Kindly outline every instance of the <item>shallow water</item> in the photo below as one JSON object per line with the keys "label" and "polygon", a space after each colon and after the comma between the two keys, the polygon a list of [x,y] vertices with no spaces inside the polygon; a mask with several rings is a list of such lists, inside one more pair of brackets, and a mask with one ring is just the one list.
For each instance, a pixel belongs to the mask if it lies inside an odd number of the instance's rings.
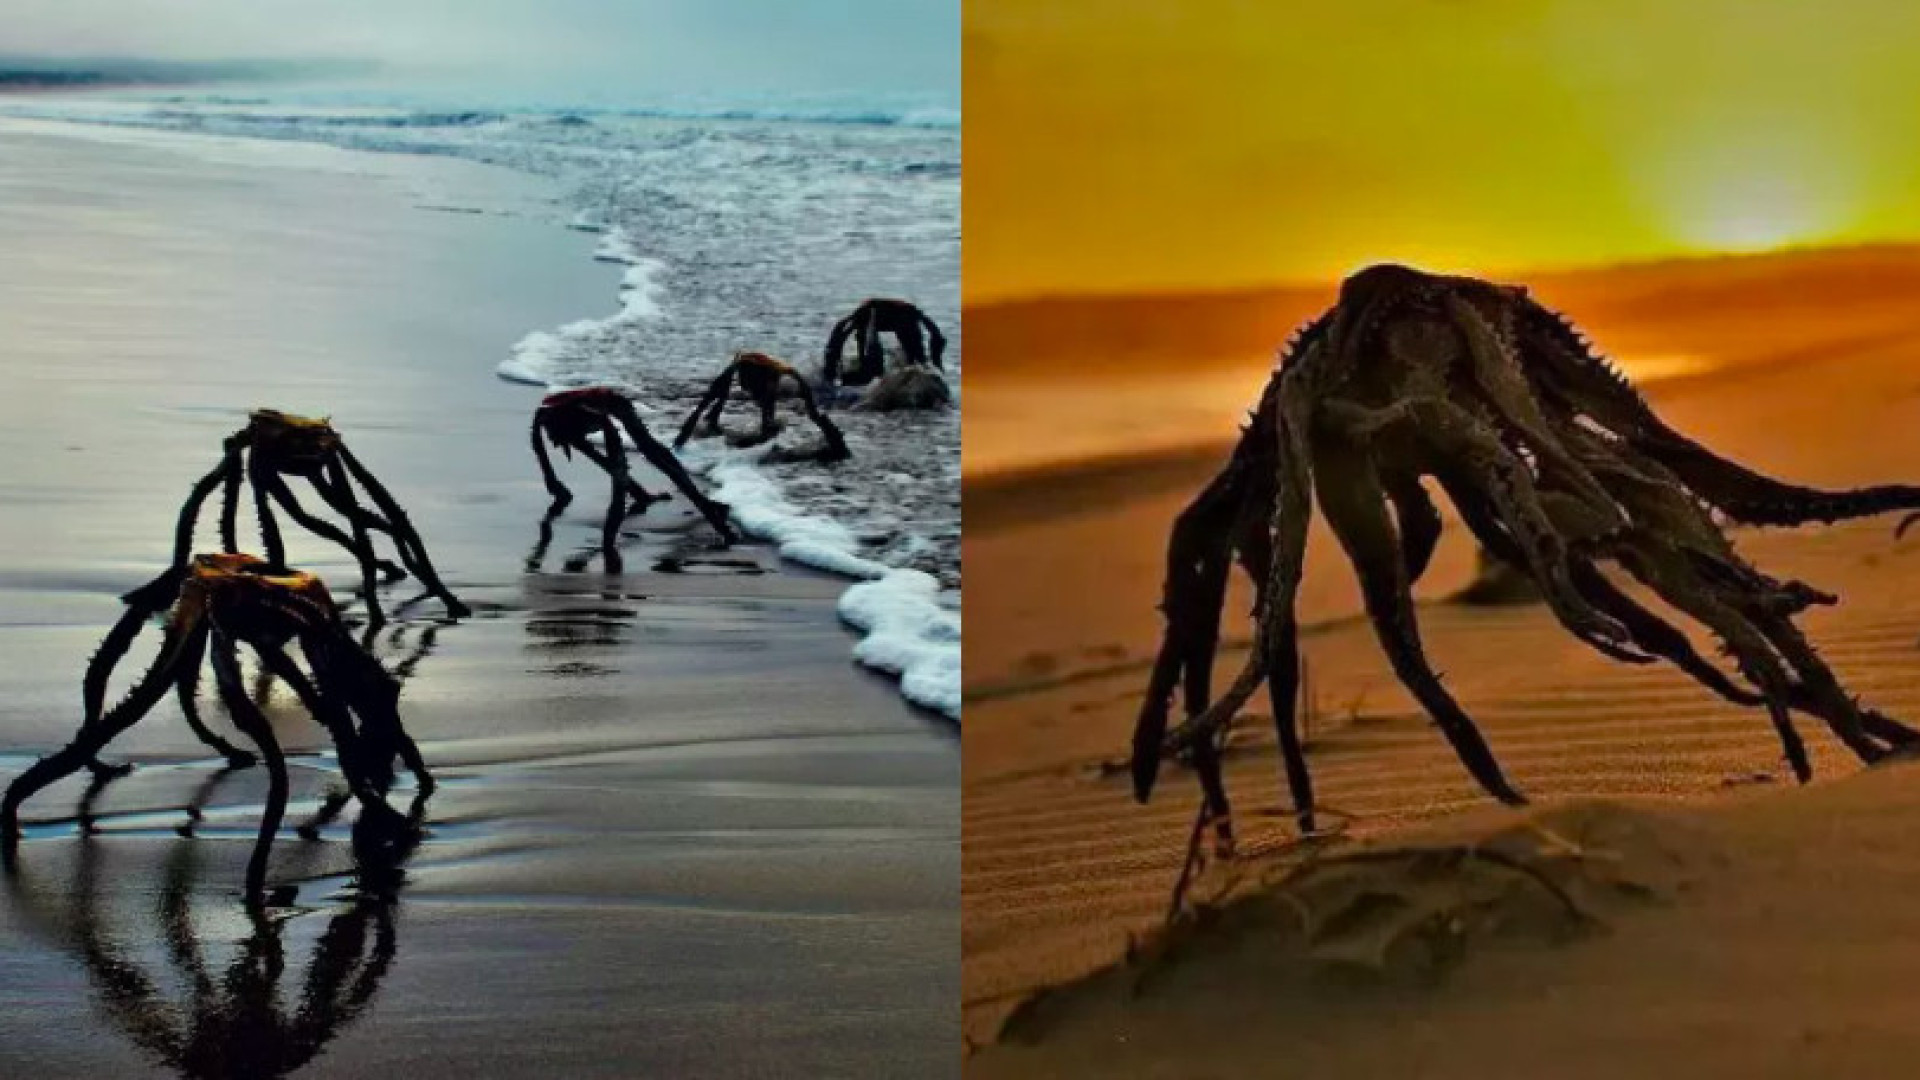
{"label": "shallow water", "polygon": [[[952,1064],[959,756],[946,727],[904,709],[889,685],[852,667],[833,611],[842,584],[784,564],[764,545],[710,553],[680,501],[626,525],[627,574],[568,569],[598,538],[594,499],[560,516],[539,572],[527,571],[546,497],[524,442],[531,392],[492,376],[499,357],[531,324],[554,323],[615,286],[616,272],[586,257],[594,241],[527,213],[445,214],[421,206],[461,200],[505,208],[542,205],[540,183],[462,161],[89,128],[0,126],[0,375],[0,453],[0,770],[0,783],[70,735],[79,717],[79,675],[127,590],[166,562],[177,501],[255,404],[333,416],[358,455],[399,495],[473,618],[449,625],[433,601],[408,608],[374,645],[388,665],[406,671],[403,714],[439,778],[419,848],[385,860],[356,859],[348,814],[310,840],[280,835],[269,880],[297,890],[266,927],[246,920],[237,892],[265,789],[259,769],[223,774],[166,701],[107,753],[137,769],[91,797],[72,779],[36,796],[0,916],[0,1074],[207,1074],[193,1055],[302,1042],[312,1061],[252,1059],[249,1075],[364,1076],[403,1063],[426,1074],[929,1074]],[[323,734],[281,688],[263,701],[293,764],[292,824],[315,812],[340,779]],[[342,551],[290,531],[291,558],[341,583],[357,578]],[[260,1009],[219,1007],[234,984]],[[332,1005],[295,1024],[308,1000]],[[195,995],[199,971],[217,992]]]}

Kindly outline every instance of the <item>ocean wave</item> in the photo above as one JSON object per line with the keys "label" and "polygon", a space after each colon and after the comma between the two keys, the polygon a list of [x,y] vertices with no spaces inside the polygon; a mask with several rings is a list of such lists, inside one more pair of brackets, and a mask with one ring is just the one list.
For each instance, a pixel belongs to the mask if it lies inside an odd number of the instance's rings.
{"label": "ocean wave", "polygon": [[[816,100],[775,108],[664,108],[616,113],[554,105],[483,108],[479,102],[318,102],[280,96],[268,107],[104,98],[0,103],[2,114],[332,145],[350,149],[455,156],[551,178],[563,194],[548,209],[554,225],[594,236],[593,257],[620,267],[616,311],[526,333],[495,368],[500,378],[548,391],[603,384],[626,390],[643,413],[685,415],[732,352],[752,347],[797,360],[817,356],[832,324],[865,295],[903,295],[917,300],[948,331],[948,377],[960,378],[958,111],[851,107]],[[744,532],[776,543],[782,557],[849,578],[839,615],[859,633],[855,661],[899,676],[903,695],[958,719],[960,546],[959,466],[960,420],[957,411],[879,414],[848,411],[838,418],[856,461],[838,469],[726,449],[718,439],[689,447],[684,459],[738,511]],[[422,206],[446,203],[430,189],[419,194]],[[804,424],[777,441],[811,436]]]}
{"label": "ocean wave", "polygon": [[864,635],[852,653],[856,662],[898,677],[903,697],[958,721],[961,709],[961,615],[951,607],[958,595],[943,591],[937,578],[923,571],[893,567],[862,555],[859,536],[839,522],[798,509],[785,499],[778,484],[754,466],[765,447],[753,451],[715,450],[696,447],[683,455],[690,467],[704,474],[712,487],[711,496],[731,506],[734,519],[747,534],[774,543],[783,558],[858,581],[837,602],[841,619]]}
{"label": "ocean wave", "polygon": [[960,110],[941,107],[897,108],[877,107],[848,107],[644,106],[609,110],[612,114],[637,118],[689,120],[746,121],[889,126],[944,129],[960,127]]}

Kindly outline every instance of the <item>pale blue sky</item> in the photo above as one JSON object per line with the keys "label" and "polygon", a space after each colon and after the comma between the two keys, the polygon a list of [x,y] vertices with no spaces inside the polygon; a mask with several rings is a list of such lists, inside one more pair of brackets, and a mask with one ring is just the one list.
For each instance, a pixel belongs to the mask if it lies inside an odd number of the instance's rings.
{"label": "pale blue sky", "polygon": [[373,59],[387,65],[393,79],[410,85],[483,88],[553,98],[634,100],[676,96],[718,98],[837,94],[908,96],[958,104],[960,59],[960,0],[311,0],[6,0],[0,54],[201,59],[320,56]]}

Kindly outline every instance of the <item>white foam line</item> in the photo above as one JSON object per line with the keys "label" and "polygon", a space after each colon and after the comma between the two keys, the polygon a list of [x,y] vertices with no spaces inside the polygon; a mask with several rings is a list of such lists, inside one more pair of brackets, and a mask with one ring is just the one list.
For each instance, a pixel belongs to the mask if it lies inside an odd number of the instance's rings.
{"label": "white foam line", "polygon": [[505,380],[561,390],[592,379],[568,371],[567,360],[581,351],[583,341],[634,324],[662,320],[666,313],[660,298],[664,290],[659,279],[666,266],[663,261],[640,254],[625,231],[616,226],[602,235],[594,254],[595,259],[626,265],[619,291],[620,311],[606,318],[577,320],[553,330],[539,330],[528,334],[512,347],[509,358],[498,365],[495,372]]}
{"label": "white foam line", "polygon": [[864,635],[852,653],[856,663],[899,676],[901,692],[908,700],[960,720],[962,616],[944,601],[938,579],[922,571],[892,567],[856,554],[859,538],[839,522],[800,511],[785,500],[777,484],[752,464],[765,447],[749,452],[694,447],[683,455],[692,469],[704,472],[711,485],[710,496],[731,506],[734,519],[747,534],[776,543],[781,557],[860,581],[842,595],[836,607],[841,618]]}

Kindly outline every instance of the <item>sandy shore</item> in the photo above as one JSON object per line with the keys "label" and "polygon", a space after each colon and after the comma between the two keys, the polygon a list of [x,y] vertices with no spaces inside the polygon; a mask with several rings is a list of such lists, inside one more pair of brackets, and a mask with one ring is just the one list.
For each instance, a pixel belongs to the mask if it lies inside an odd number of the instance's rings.
{"label": "sandy shore", "polygon": [[[1907,992],[1892,973],[1919,923],[1901,896],[1920,865],[1920,848],[1896,838],[1914,808],[1910,769],[1867,777],[1818,725],[1806,728],[1820,778],[1810,791],[1794,789],[1765,716],[1729,708],[1668,668],[1624,668],[1585,650],[1536,609],[1467,609],[1438,602],[1469,579],[1473,550],[1453,526],[1423,587],[1422,632],[1448,686],[1479,722],[1511,778],[1548,810],[1598,798],[1623,816],[1653,805],[1713,833],[1712,856],[1692,863],[1702,888],[1666,896],[1656,916],[1622,913],[1615,935],[1562,947],[1524,945],[1499,967],[1475,957],[1444,993],[1258,996],[1250,983],[1200,961],[1190,1004],[1111,1008],[1093,991],[1039,1025],[1039,1046],[993,1050],[972,1060],[977,1075],[1239,1075],[1263,1061],[1315,1075],[1901,1075],[1914,1038],[1890,1019]],[[1225,446],[1147,455],[1120,468],[1079,466],[969,482],[966,556],[977,587],[969,604],[963,878],[964,1029],[970,1044],[987,1044],[1021,1000],[1119,961],[1131,936],[1158,925],[1180,865],[1197,793],[1183,773],[1142,808],[1107,765],[1121,760],[1159,631],[1158,600],[1167,525],[1223,458]],[[1790,479],[1829,484],[1920,476],[1920,392],[1908,282],[1916,256],[1896,251],[1739,269],[1690,317],[1706,285],[1681,267],[1614,284],[1616,333],[1650,355],[1689,354],[1700,373],[1653,388],[1662,415],[1739,460]],[[1302,599],[1316,786],[1356,841],[1401,843],[1416,826],[1476,830],[1455,816],[1488,814],[1486,802],[1387,668],[1357,611],[1357,594],[1329,536],[1315,532]],[[1849,689],[1899,717],[1920,715],[1920,546],[1893,542],[1889,519],[1828,529],[1739,533],[1741,549],[1764,569],[1839,592],[1844,602],[1804,622]],[[1271,730],[1257,715],[1244,724],[1227,769],[1253,866],[1291,844]],[[1248,625],[1230,620],[1216,686],[1242,662]],[[1732,326],[1744,279],[1753,297],[1744,328],[1710,351],[1714,326]],[[1827,324],[1814,316],[1814,297],[1848,295]],[[1180,1058],[1175,1048],[1211,1043],[1215,1056]],[[1229,614],[1250,606],[1237,581]],[[1145,1035],[1156,1020],[1176,1036]]]}
{"label": "sandy shore", "polygon": [[[163,565],[177,501],[254,404],[333,416],[357,452],[407,504],[441,570],[477,616],[448,626],[430,600],[381,634],[379,653],[410,668],[402,711],[443,785],[427,804],[428,837],[407,862],[398,906],[372,910],[345,899],[352,864],[345,825],[312,842],[282,836],[272,878],[299,885],[299,905],[266,931],[243,920],[236,891],[265,782],[258,770],[220,775],[167,703],[111,751],[139,768],[86,805],[99,832],[83,839],[74,825],[82,785],[67,781],[28,804],[29,836],[0,911],[0,1071],[41,1075],[166,1074],[197,1044],[298,1043],[300,1076],[362,1076],[400,1066],[425,1075],[934,1075],[954,1068],[958,752],[949,728],[908,711],[888,685],[854,667],[833,606],[845,583],[797,572],[754,545],[714,563],[682,500],[630,523],[625,576],[563,569],[593,538],[603,479],[583,470],[541,572],[525,571],[544,497],[524,436],[535,393],[491,374],[513,340],[612,304],[615,275],[587,258],[591,241],[523,214],[544,193],[519,177],[457,162],[21,124],[0,127],[0,296],[1,446],[10,462],[0,499],[0,781],[65,739],[78,719],[78,677],[125,590]],[[338,780],[320,733],[280,690],[268,707],[295,760],[296,817]],[[338,550],[296,535],[291,553],[344,588],[355,576]],[[227,991],[260,1003],[263,978],[281,1013],[224,1006]],[[179,838],[189,804],[202,807],[194,840]],[[671,555],[691,572],[653,569]]]}

